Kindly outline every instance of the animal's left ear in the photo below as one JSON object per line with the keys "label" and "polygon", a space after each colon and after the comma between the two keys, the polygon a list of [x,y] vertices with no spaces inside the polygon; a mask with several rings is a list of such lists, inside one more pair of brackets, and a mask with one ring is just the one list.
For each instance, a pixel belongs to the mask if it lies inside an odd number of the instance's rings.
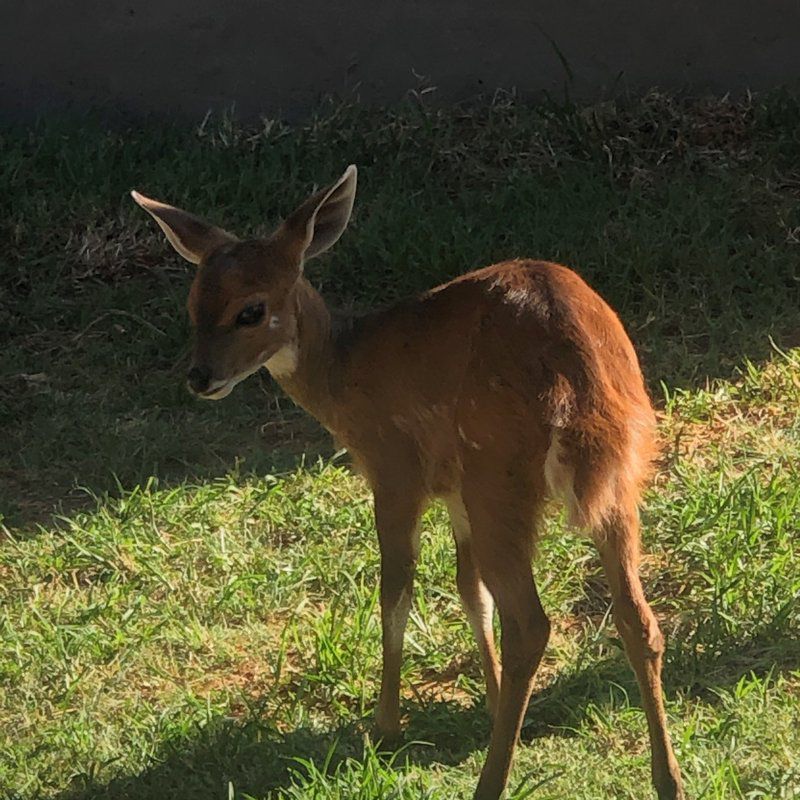
{"label": "animal's left ear", "polygon": [[191,263],[197,264],[214,250],[225,243],[236,241],[235,237],[223,230],[186,211],[147,197],[135,191],[131,191],[132,198],[155,219],[176,251]]}
{"label": "animal's left ear", "polygon": [[281,228],[299,243],[304,259],[313,258],[331,247],[339,238],[349,222],[355,198],[357,178],[357,168],[351,164],[335,183],[310,197],[285,220]]}

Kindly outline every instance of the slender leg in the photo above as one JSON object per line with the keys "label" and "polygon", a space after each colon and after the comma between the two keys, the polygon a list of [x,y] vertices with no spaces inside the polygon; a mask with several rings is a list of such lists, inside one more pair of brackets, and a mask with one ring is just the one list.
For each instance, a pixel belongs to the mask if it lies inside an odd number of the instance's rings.
{"label": "slender leg", "polygon": [[475,794],[475,800],[498,800],[506,784],[521,726],[532,688],[532,682],[549,638],[550,624],[538,596],[528,560],[518,560],[513,563],[509,562],[502,572],[485,571],[487,584],[494,595],[498,608],[502,629],[502,677],[497,710],[488,753]]}
{"label": "slender leg", "polygon": [[383,664],[381,688],[376,714],[376,733],[387,742],[397,738],[400,733],[400,676],[404,635],[412,600],[413,580],[419,548],[418,522],[422,505],[422,495],[416,492],[398,493],[375,492],[375,513],[381,552],[381,603],[383,646]]}
{"label": "slender leg", "polygon": [[539,598],[533,578],[531,564],[534,519],[530,486],[524,482],[516,487],[496,481],[489,491],[481,473],[464,482],[464,497],[470,521],[472,554],[479,572],[497,606],[501,622],[502,672],[496,713],[488,753],[475,794],[475,800],[497,800],[504,790],[535,674],[549,638],[550,625]]}
{"label": "slender leg", "polygon": [[472,554],[471,533],[466,511],[459,496],[447,500],[457,551],[457,584],[461,599],[479,649],[487,690],[486,699],[487,707],[493,718],[496,714],[500,682],[500,670],[496,652],[492,622],[494,607],[493,598],[483,582]]}
{"label": "slender leg", "polygon": [[640,688],[643,707],[646,715],[651,745],[653,783],[660,800],[683,800],[684,795],[679,767],[674,755],[666,725],[666,717],[663,703],[661,677],[664,643],[657,621],[645,597],[638,574],[639,556],[639,530],[638,515],[634,506],[620,511],[596,533],[596,541],[611,590],[615,620]]}

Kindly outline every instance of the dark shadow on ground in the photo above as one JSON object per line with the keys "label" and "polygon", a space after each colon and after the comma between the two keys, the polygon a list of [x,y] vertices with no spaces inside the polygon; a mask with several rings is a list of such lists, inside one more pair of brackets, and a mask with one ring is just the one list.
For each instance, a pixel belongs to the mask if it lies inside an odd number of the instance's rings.
{"label": "dark shadow on ground", "polygon": [[[139,397],[133,392],[88,412],[78,409],[72,414],[56,417],[47,406],[37,411],[37,420],[18,419],[16,429],[6,428],[6,446],[0,446],[0,521],[21,536],[35,536],[39,526],[58,525],[58,518],[94,508],[106,496],[115,497],[145,483],[162,490],[181,483],[203,484],[234,473],[241,478],[289,473],[335,454],[334,442],[318,423],[287,400],[265,371],[253,377],[223,404],[208,404],[190,397],[184,386],[182,375],[173,370],[167,378],[159,374],[161,398]],[[27,404],[24,397],[14,402],[22,408]]]}
{"label": "dark shadow on ground", "polygon": [[[199,731],[194,741],[171,742],[154,765],[135,775],[122,775],[106,784],[79,777],[71,788],[57,796],[57,800],[190,800],[208,800],[226,796],[229,781],[239,796],[246,794],[260,797],[272,790],[291,785],[293,772],[303,773],[296,759],[312,760],[320,769],[332,750],[331,770],[344,759],[362,757],[367,720],[323,732],[302,728],[286,733],[278,732],[256,714],[244,722],[219,717]],[[670,650],[663,680],[668,697],[679,692],[715,704],[721,690],[736,684],[743,676],[752,673],[761,678],[800,668],[800,631],[789,631],[768,625],[744,642],[730,642],[719,652],[705,655],[676,649]],[[532,697],[521,735],[522,744],[534,746],[537,738],[552,736],[573,737],[593,707],[610,708],[639,703],[635,680],[620,650],[588,667],[568,671]],[[458,765],[477,749],[487,746],[490,723],[483,707],[440,701],[405,705],[408,721],[402,750],[396,756],[387,750],[385,757],[399,763]]]}
{"label": "dark shadow on ground", "polygon": [[216,409],[198,408],[183,389],[188,330],[184,305],[192,275],[127,195],[132,185],[147,186],[246,235],[264,232],[306,196],[314,182],[330,180],[351,160],[364,166],[353,224],[329,257],[309,264],[309,277],[331,298],[360,308],[411,294],[492,262],[520,256],[553,260],[573,266],[618,312],[638,348],[651,389],[703,386],[708,379],[729,377],[745,357],[759,362],[770,354],[770,334],[784,348],[800,342],[800,282],[798,278],[797,130],[800,107],[791,92],[757,102],[669,97],[661,93],[585,109],[549,102],[530,107],[500,93],[492,103],[437,110],[416,103],[387,109],[325,105],[309,125],[244,128],[231,118],[203,119],[202,124],[109,130],[100,120],[53,120],[36,127],[3,130],[6,161],[0,198],[0,508],[7,524],[30,528],[62,503],[67,512],[90,503],[74,487],[97,493],[132,487],[154,475],[164,483],[213,480],[241,463],[242,472],[257,474],[301,463],[302,453],[315,454],[314,441],[261,430],[273,417],[275,395],[262,396],[252,379]]}

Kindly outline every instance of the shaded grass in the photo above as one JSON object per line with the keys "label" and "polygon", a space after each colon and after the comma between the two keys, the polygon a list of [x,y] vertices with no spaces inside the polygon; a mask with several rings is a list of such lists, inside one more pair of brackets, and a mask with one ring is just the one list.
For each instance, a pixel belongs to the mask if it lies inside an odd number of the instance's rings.
{"label": "shaded grass", "polygon": [[[477,110],[434,110],[413,106],[379,112],[343,107],[330,108],[304,127],[290,128],[271,121],[246,129],[227,119],[208,120],[196,129],[159,127],[108,131],[56,122],[2,132],[0,235],[3,240],[0,309],[0,413],[10,440],[0,453],[2,507],[18,521],[37,519],[78,484],[97,492],[140,482],[152,474],[176,479],[222,475],[235,456],[253,471],[288,466],[317,434],[262,382],[254,381],[225,408],[197,407],[181,388],[188,342],[184,306],[189,272],[126,195],[132,186],[190,207],[240,232],[266,231],[318,182],[330,180],[350,161],[361,166],[359,196],[352,228],[329,257],[313,264],[311,277],[337,305],[357,309],[391,300],[486,263],[520,255],[560,260],[576,267],[620,311],[638,346],[651,386],[703,386],[708,377],[728,377],[744,355],[757,361],[769,354],[769,337],[788,347],[800,336],[797,244],[800,231],[798,109],[795,99],[778,95],[737,105],[723,99],[691,103],[653,94],[638,102],[580,110],[517,105],[511,97]],[[283,444],[293,431],[299,441],[287,454]],[[310,454],[327,451],[319,440]],[[275,418],[289,426],[276,432]]]}
{"label": "shaded grass", "polygon": [[[367,488],[334,458],[329,440],[259,375],[223,404],[196,404],[181,386],[188,337],[183,306],[189,275],[125,196],[132,186],[190,207],[240,231],[265,230],[310,190],[354,160],[362,169],[354,227],[311,276],[338,306],[359,310],[506,256],[529,255],[571,262],[615,305],[634,338],[663,411],[664,456],[645,510],[645,583],[668,638],[666,680],[671,723],[692,798],[790,798],[800,793],[800,618],[797,534],[800,527],[798,321],[798,104],[790,97],[690,102],[654,94],[626,105],[578,109],[520,106],[508,98],[482,109],[327,109],[306,126],[245,129],[229,120],[209,120],[196,129],[105,130],[52,123],[0,133],[0,275],[0,414],[0,797],[78,800],[93,798],[468,798],[482,762],[487,734],[478,659],[456,598],[452,548],[442,507],[429,510],[403,676],[408,745],[395,755],[378,752],[367,734],[379,669],[378,558]],[[555,630],[527,717],[510,798],[642,798],[648,779],[645,722],[613,625],[598,560],[590,542],[562,529],[556,517],[542,536],[536,576]]]}

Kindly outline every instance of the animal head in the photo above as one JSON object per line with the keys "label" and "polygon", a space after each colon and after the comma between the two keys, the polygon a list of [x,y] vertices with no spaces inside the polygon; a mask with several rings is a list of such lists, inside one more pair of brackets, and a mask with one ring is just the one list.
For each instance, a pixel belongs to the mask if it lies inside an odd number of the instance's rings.
{"label": "animal head", "polygon": [[268,237],[263,239],[242,239],[188,212],[132,191],[132,198],[155,219],[176,251],[197,268],[188,298],[188,310],[194,333],[193,355],[188,373],[188,387],[200,398],[217,400],[227,396],[236,384],[269,362],[274,374],[290,371],[297,356],[296,288],[303,271],[304,262],[330,248],[339,238],[348,224],[356,192],[357,169],[351,164],[336,182],[308,198]]}

